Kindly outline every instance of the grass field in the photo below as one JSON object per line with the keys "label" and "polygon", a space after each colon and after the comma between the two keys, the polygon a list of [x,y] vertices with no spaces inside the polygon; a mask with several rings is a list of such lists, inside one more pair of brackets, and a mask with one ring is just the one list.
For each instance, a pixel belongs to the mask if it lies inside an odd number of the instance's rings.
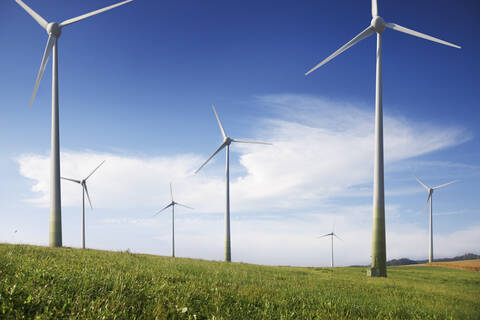
{"label": "grass field", "polygon": [[53,319],[57,318],[94,319],[480,319],[480,273],[432,266],[389,267],[388,278],[367,278],[365,268],[310,268],[276,267],[141,255],[124,252],[108,252],[102,251],[0,244],[0,319]]}
{"label": "grass field", "polygon": [[480,272],[480,259],[477,259],[473,260],[454,261],[442,262],[433,262],[428,264],[428,265],[433,266],[440,266],[453,268],[457,269],[473,271],[478,272]]}

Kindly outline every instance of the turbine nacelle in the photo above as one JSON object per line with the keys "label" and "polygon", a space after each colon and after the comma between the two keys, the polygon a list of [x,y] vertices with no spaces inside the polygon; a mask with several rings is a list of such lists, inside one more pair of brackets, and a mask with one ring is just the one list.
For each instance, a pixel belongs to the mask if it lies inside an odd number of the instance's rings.
{"label": "turbine nacelle", "polygon": [[[154,217],[155,216],[159,214],[165,210],[170,207],[172,207],[172,210],[177,205],[181,206],[186,208],[193,209],[193,208],[177,202],[173,200],[173,193],[172,186],[170,183],[170,187],[171,199],[170,203],[156,213],[155,213]],[[173,211],[172,212],[173,214]]]}
{"label": "turbine nacelle", "polygon": [[[212,105],[212,108],[218,123],[221,132],[223,137],[223,142],[211,156],[194,172],[195,174],[201,170],[214,156],[224,148],[228,146],[233,142],[241,143],[260,144],[272,145],[269,143],[256,141],[239,139],[233,139],[227,136],[227,135],[220,120],[216,111],[214,105]],[[227,161],[227,168],[228,166],[228,159]]]}
{"label": "turbine nacelle", "polygon": [[383,33],[386,28],[386,26],[385,22],[382,17],[378,16],[374,16],[376,17],[373,17],[370,24],[375,30],[375,32],[379,33],[379,34]]}
{"label": "turbine nacelle", "polygon": [[46,27],[46,30],[48,34],[54,36],[55,38],[59,38],[61,34],[61,28],[58,23],[54,22],[50,22]]}

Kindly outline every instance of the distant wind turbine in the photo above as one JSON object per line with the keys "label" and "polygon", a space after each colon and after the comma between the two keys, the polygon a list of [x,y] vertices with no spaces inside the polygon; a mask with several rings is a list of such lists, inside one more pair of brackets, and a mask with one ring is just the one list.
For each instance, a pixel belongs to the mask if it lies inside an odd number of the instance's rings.
{"label": "distant wind turbine", "polygon": [[169,204],[157,212],[154,216],[158,215],[159,214],[165,210],[170,207],[172,208],[172,257],[175,257],[175,230],[174,225],[175,227],[174,220],[174,209],[175,205],[178,205],[189,209],[193,209],[193,208],[177,202],[175,202],[173,198],[172,183],[170,183],[170,187],[171,201]]}
{"label": "distant wind turbine", "polygon": [[49,58],[53,50],[52,75],[52,108],[51,139],[50,190],[50,230],[49,245],[52,247],[62,247],[61,210],[60,168],[59,134],[59,115],[58,111],[59,107],[58,90],[58,55],[57,51],[58,43],[58,38],[60,37],[63,27],[82,20],[132,1],[128,0],[70,19],[64,21],[59,24],[55,22],[48,22],[21,0],[15,0],[40,26],[46,30],[49,36],[44,53],[30,102],[30,107],[32,104]]}
{"label": "distant wind turbine", "polygon": [[17,234],[18,230],[14,230],[13,234],[12,235],[12,241],[10,242],[14,243],[15,239],[15,235]]}
{"label": "distant wind turbine", "polygon": [[257,141],[234,139],[228,137],[223,127],[214,106],[212,104],[212,108],[218,123],[221,132],[223,137],[223,141],[216,151],[194,172],[197,173],[219,152],[226,147],[226,200],[225,223],[225,261],[230,262],[231,260],[231,251],[230,228],[230,202],[229,179],[229,147],[232,142],[245,143],[258,144],[271,145],[271,143],[261,142]]}
{"label": "distant wind turbine", "polygon": [[93,211],[93,208],[89,194],[86,182],[93,174],[105,161],[106,160],[104,160],[85,178],[82,180],[77,180],[69,178],[63,177],[60,178],[66,180],[80,184],[82,187],[82,248],[85,249],[85,194],[86,194],[91,208]]}
{"label": "distant wind turbine", "polygon": [[333,231],[327,234],[318,237],[316,238],[321,238],[329,236],[331,237],[331,266],[333,269],[334,265],[334,252],[333,237],[337,237],[338,239],[344,241],[334,232],[334,228],[333,226]]}
{"label": "distant wind turbine", "polygon": [[444,187],[457,181],[457,180],[452,181],[435,187],[429,187],[423,183],[420,179],[415,176],[414,177],[417,181],[428,193],[428,195],[426,203],[423,212],[425,212],[430,200],[430,206],[429,227],[429,263],[432,263],[434,258],[433,257],[433,217],[432,219],[433,213],[433,194],[434,190]]}
{"label": "distant wind turbine", "polygon": [[381,36],[384,30],[388,28],[411,35],[428,40],[456,48],[460,47],[450,43],[410,29],[406,28],[394,23],[387,23],[378,15],[377,0],[372,0],[372,19],[368,27],[352,39],[305,74],[308,75],[357,43],[375,33],[377,33],[376,68],[376,84],[375,107],[375,148],[373,210],[372,249],[372,259],[371,268],[366,272],[370,276],[375,276],[386,277],[386,251],[385,228],[384,178],[383,137],[383,117],[382,94],[382,80],[381,71],[382,67],[381,52]]}

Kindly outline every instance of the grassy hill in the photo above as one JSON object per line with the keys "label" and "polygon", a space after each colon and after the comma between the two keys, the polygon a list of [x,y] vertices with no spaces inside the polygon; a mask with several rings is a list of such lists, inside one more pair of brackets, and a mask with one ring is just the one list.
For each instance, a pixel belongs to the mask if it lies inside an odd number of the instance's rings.
{"label": "grassy hill", "polygon": [[0,244],[0,319],[36,318],[41,319],[69,318],[84,319],[318,319],[479,319],[480,301],[480,273],[438,267],[422,266],[388,267],[388,278],[366,278],[365,268],[309,268],[275,267],[142,255],[125,252],[108,252],[102,251]]}

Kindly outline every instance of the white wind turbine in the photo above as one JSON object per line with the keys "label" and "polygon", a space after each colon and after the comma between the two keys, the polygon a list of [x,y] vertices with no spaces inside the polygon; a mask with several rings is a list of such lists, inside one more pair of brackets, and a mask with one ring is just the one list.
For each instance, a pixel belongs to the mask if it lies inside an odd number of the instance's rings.
{"label": "white wind turbine", "polygon": [[433,194],[434,190],[444,187],[457,181],[457,180],[452,181],[435,187],[429,187],[423,183],[420,179],[415,176],[414,177],[417,181],[428,193],[428,195],[426,203],[423,211],[424,213],[430,200],[430,205],[429,226],[429,263],[433,263],[433,217],[432,219],[433,213]]}
{"label": "white wind turbine", "polygon": [[271,143],[247,140],[233,139],[227,136],[216,111],[214,105],[212,105],[212,108],[218,123],[221,132],[223,137],[223,141],[216,151],[195,171],[195,173],[199,172],[214,156],[224,148],[226,148],[226,200],[225,223],[225,261],[230,262],[231,260],[231,251],[230,228],[230,202],[229,179],[229,147],[232,142],[245,143],[258,144],[271,145]]}
{"label": "white wind turbine", "polygon": [[41,27],[45,29],[49,36],[38,73],[30,103],[31,107],[35,96],[49,58],[53,50],[52,67],[52,107],[51,138],[50,191],[50,230],[49,245],[55,247],[62,246],[61,209],[60,168],[59,131],[59,111],[58,82],[58,38],[60,37],[63,27],[82,20],[132,1],[128,0],[70,19],[64,21],[59,24],[55,22],[47,22],[46,20],[20,0],[15,0]]}
{"label": "white wind turbine", "polygon": [[319,238],[321,238],[329,236],[331,237],[331,266],[333,269],[334,265],[334,248],[333,241],[334,241],[333,237],[337,237],[338,239],[344,241],[334,232],[334,228],[333,226],[333,231],[327,234],[320,236],[316,237]]}
{"label": "white wind turbine", "polygon": [[189,209],[193,209],[193,208],[180,203],[174,201],[173,196],[172,185],[170,182],[170,187],[171,201],[169,204],[157,212],[154,216],[158,215],[159,214],[165,210],[170,207],[172,208],[172,257],[175,257],[175,239],[174,234],[175,236],[174,219],[174,209],[175,205],[178,205]]}
{"label": "white wind turbine", "polygon": [[379,276],[386,277],[386,252],[385,229],[384,179],[383,137],[382,83],[381,70],[382,66],[381,55],[381,35],[386,28],[392,29],[401,32],[421,38],[457,48],[461,47],[450,43],[410,29],[406,28],[394,23],[387,23],[378,15],[377,0],[372,0],[372,19],[369,26],[355,37],[306,73],[306,76],[351,47],[357,43],[375,33],[377,33],[376,68],[375,120],[375,135],[374,180],[373,209],[372,248],[372,262],[371,267],[367,273],[371,276]]}
{"label": "white wind turbine", "polygon": [[63,177],[60,178],[66,180],[80,184],[82,187],[82,248],[85,249],[85,194],[86,194],[91,208],[93,211],[93,208],[89,194],[86,182],[93,174],[105,161],[106,160],[104,160],[85,178],[81,180],[77,180],[69,178]]}

